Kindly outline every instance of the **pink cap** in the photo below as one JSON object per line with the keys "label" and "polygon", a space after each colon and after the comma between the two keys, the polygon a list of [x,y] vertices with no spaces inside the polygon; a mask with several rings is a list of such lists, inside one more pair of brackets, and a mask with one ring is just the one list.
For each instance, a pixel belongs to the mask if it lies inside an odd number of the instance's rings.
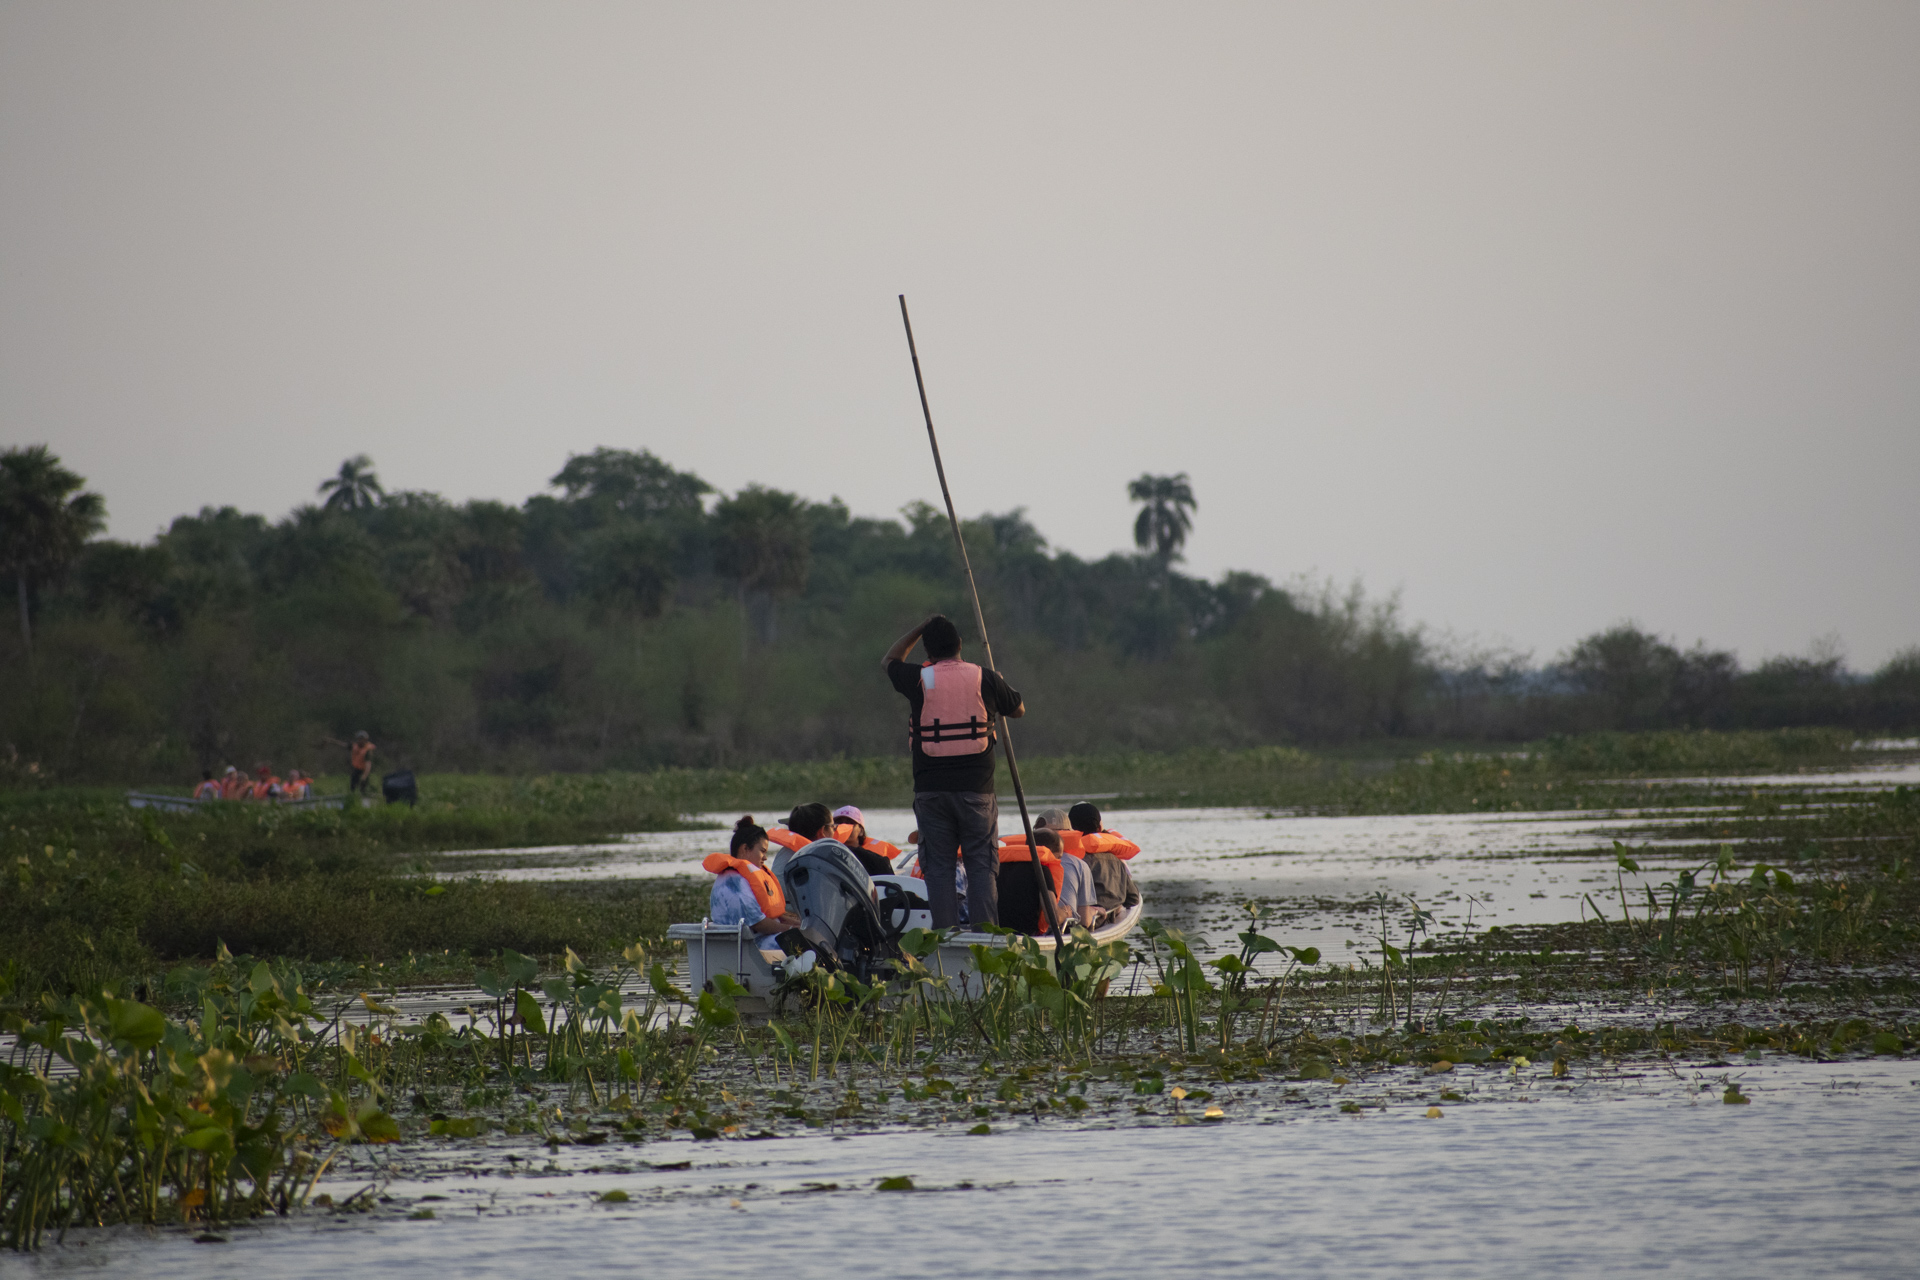
{"label": "pink cap", "polygon": [[840,807],[833,812],[833,818],[847,818],[859,825],[864,826],[864,816],[858,807],[850,805]]}

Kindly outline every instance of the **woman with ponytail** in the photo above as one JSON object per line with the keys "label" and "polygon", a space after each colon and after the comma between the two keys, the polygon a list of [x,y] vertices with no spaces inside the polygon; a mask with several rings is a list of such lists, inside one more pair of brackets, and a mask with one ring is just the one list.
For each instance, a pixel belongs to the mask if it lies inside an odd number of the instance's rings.
{"label": "woman with ponytail", "polygon": [[765,939],[799,925],[799,917],[788,909],[780,882],[765,866],[769,834],[746,815],[734,827],[728,853],[708,855],[702,868],[717,875],[710,896],[709,918],[713,924],[737,926],[747,924],[753,933]]}

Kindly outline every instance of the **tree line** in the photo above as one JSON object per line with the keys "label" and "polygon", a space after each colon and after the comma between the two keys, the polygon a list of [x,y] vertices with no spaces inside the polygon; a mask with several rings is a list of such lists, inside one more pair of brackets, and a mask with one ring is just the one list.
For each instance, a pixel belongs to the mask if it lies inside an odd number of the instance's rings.
{"label": "tree line", "polygon": [[[225,764],[330,765],[314,742],[366,728],[388,762],[426,769],[507,770],[728,766],[777,759],[896,753],[903,734],[902,705],[877,673],[877,657],[905,624],[939,608],[972,630],[957,557],[944,514],[918,501],[888,521],[756,484],[727,495],[650,453],[602,448],[569,458],[544,491],[517,505],[384,489],[368,458],[349,459],[308,504],[275,521],[227,505],[181,516],[148,544],[102,539],[105,504],[42,446],[0,452],[0,572],[13,579],[20,626],[0,633],[0,775],[175,782]],[[1680,647],[1627,623],[1593,635],[1550,663],[1453,653],[1400,617],[1392,601],[1233,571],[1212,582],[1179,569],[1198,503],[1185,476],[1145,476],[1131,483],[1137,550],[1088,561],[1053,549],[1021,509],[963,522],[1003,670],[1028,698],[1021,745],[1041,754],[1284,743],[1314,746],[1388,737],[1501,741],[1604,728],[1734,728],[1829,724],[1876,732],[1920,725],[1920,649],[1866,676],[1829,657],[1776,659],[1747,670],[1729,652]]]}

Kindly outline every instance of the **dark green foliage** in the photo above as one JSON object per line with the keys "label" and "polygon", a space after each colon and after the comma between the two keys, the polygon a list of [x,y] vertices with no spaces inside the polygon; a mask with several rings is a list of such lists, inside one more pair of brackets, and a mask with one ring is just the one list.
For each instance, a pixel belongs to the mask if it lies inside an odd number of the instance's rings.
{"label": "dark green foliage", "polygon": [[235,805],[230,811],[168,816],[128,809],[117,795],[71,791],[13,792],[0,803],[0,864],[7,876],[0,894],[0,967],[14,966],[23,990],[96,991],[102,982],[136,979],[171,962],[212,959],[219,948],[321,961],[395,963],[411,956],[482,954],[506,947],[538,955],[617,948],[702,912],[706,887],[690,881],[588,886],[468,880],[437,881],[421,875],[405,855],[422,851],[576,840],[672,825],[659,810],[637,807],[633,794],[566,784],[546,787],[538,781],[470,787],[460,804],[430,800],[418,808],[301,812]]}
{"label": "dark green foliage", "polygon": [[[935,610],[972,618],[944,512],[914,501],[894,520],[857,519],[838,498],[823,504],[752,484],[709,505],[711,486],[650,454],[604,449],[569,459],[546,492],[518,506],[380,490],[365,459],[349,460],[321,504],[273,522],[223,506],[180,517],[150,546],[89,542],[64,576],[29,573],[44,642],[27,678],[0,682],[0,740],[45,777],[181,784],[222,765],[338,770],[339,757],[313,744],[366,728],[380,745],[379,768],[498,770],[724,767],[839,756],[904,758],[900,702],[877,673],[877,658],[905,624]],[[1908,653],[1867,681],[1827,659],[1780,659],[1746,672],[1726,653],[1676,648],[1628,624],[1589,638],[1544,672],[1518,659],[1451,658],[1386,603],[1317,585],[1285,587],[1244,572],[1210,582],[1174,571],[1194,495],[1178,475],[1136,481],[1150,550],[1089,561],[1051,550],[1035,520],[1018,510],[965,522],[1001,667],[1027,699],[1019,741],[1035,755],[1077,756],[1379,740],[1520,740],[1576,731],[1842,724],[1865,731],[1920,725],[1920,661]],[[26,668],[23,637],[0,634],[0,666]]]}

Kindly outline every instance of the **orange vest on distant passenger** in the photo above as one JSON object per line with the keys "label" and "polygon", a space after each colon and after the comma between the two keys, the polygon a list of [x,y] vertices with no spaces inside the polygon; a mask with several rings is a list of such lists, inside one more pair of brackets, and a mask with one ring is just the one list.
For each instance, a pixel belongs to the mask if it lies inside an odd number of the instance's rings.
{"label": "orange vest on distant passenger", "polygon": [[949,757],[983,753],[993,748],[991,723],[982,692],[983,669],[975,664],[952,658],[922,665],[920,676],[924,696],[917,717],[910,714],[910,739],[928,757]]}
{"label": "orange vest on distant passenger", "polygon": [[1140,851],[1138,845],[1115,832],[1103,831],[1101,832],[1081,835],[1081,847],[1083,854],[1100,852],[1109,853],[1124,861],[1130,859]]}
{"label": "orange vest on distant passenger", "polygon": [[[1064,874],[1059,861],[1051,851],[1042,849],[1040,853],[1040,865],[1047,875],[1043,885],[1057,900],[1062,886]],[[1003,843],[998,850],[998,859],[1002,864],[1032,861],[1032,854],[1022,837],[1019,843]],[[1044,905],[1037,918],[1033,932],[1037,935],[1051,933],[1051,928]]]}
{"label": "orange vest on distant passenger", "polygon": [[703,859],[703,869],[716,875],[731,871],[740,873],[752,889],[757,904],[766,917],[778,917],[786,913],[784,894],[778,879],[764,867],[725,853],[714,853]]}
{"label": "orange vest on distant passenger", "polygon": [[[1084,857],[1084,850],[1081,833],[1069,829],[1054,832],[1061,839],[1063,855]],[[1028,843],[1026,835],[1022,832],[1000,838],[1002,846],[1018,846],[1024,849]]]}
{"label": "orange vest on distant passenger", "polygon": [[855,846],[851,841],[856,827],[850,823],[840,823],[833,828],[833,837],[852,849],[864,849],[892,861],[900,856],[901,850],[892,844],[867,836],[863,845]]}

